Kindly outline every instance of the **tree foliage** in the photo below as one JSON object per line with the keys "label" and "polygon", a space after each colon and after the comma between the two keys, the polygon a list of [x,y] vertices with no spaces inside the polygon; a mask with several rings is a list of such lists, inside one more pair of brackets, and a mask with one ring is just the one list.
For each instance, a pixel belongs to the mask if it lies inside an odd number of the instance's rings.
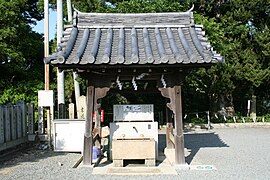
{"label": "tree foliage", "polygon": [[[89,12],[137,13],[146,12],[172,12],[187,11],[194,3],[195,24],[203,24],[208,38],[215,50],[225,56],[226,63],[215,66],[209,69],[200,69],[192,71],[186,79],[184,84],[186,109],[192,110],[191,96],[197,97],[204,96],[211,106],[203,106],[202,110],[208,110],[209,108],[214,111],[220,110],[221,108],[232,107],[236,104],[236,111],[243,111],[243,103],[253,95],[270,96],[263,89],[269,89],[269,56],[270,52],[269,19],[270,0],[263,1],[257,0],[252,1],[244,0],[194,0],[180,1],[158,0],[154,1],[150,0],[113,0],[109,1],[99,0],[74,0],[73,3],[80,11]],[[193,101],[197,102],[195,98]]]}
{"label": "tree foliage", "polygon": [[[0,103],[4,103],[12,101],[16,99],[26,100],[31,101],[30,97],[34,100],[36,95],[34,93],[40,86],[43,75],[42,66],[43,68],[43,47],[42,36],[31,29],[31,24],[35,24],[35,20],[39,20],[42,18],[42,14],[38,12],[37,1],[33,0],[8,0],[6,1],[0,1],[0,75],[1,79],[0,84]],[[28,93],[33,89],[32,93]],[[33,90],[34,86],[37,89]]]}
{"label": "tree foliage", "polygon": [[259,0],[250,1],[246,0],[219,0],[201,1],[196,0],[191,2],[195,4],[195,10],[197,15],[195,22],[203,24],[210,42],[218,52],[225,56],[226,63],[220,66],[213,66],[209,71],[200,70],[193,74],[195,78],[189,78],[189,83],[201,81],[196,88],[203,89],[210,86],[209,91],[204,91],[209,97],[213,106],[217,102],[218,102],[217,106],[211,110],[217,110],[223,107],[225,108],[236,104],[236,111],[245,112],[246,107],[245,103],[252,95],[263,96],[267,94],[261,91],[261,87],[267,87],[269,79],[269,48],[269,24],[270,16],[269,14],[270,4],[269,0],[263,2]]}
{"label": "tree foliage", "polygon": [[[85,12],[102,12],[125,13],[160,12],[178,12],[188,10],[194,3],[195,24],[203,24],[208,38],[215,50],[225,57],[226,62],[212,67],[208,69],[197,69],[189,73],[184,84],[184,99],[185,110],[190,112],[201,110],[210,110],[217,111],[223,108],[232,107],[237,111],[245,114],[246,102],[252,95],[257,95],[260,103],[265,104],[269,103],[270,93],[270,71],[269,67],[270,59],[270,0],[206,0],[188,0],[184,1],[174,0],[73,0],[72,2],[78,10]],[[43,76],[42,61],[43,57],[42,36],[32,31],[30,25],[41,19],[43,14],[43,0],[9,0],[5,1],[0,1],[0,71],[1,78],[0,85],[0,104],[15,99],[22,98],[29,102],[27,94],[33,94],[38,89],[42,87]],[[73,76],[67,75],[67,83],[66,89],[68,93],[67,102],[70,102],[73,97]],[[206,100],[204,106],[197,106],[198,101]],[[56,0],[50,1],[50,7],[55,8]],[[270,113],[266,108],[260,113]],[[34,76],[37,80],[32,80]],[[55,81],[57,77],[53,77]]]}

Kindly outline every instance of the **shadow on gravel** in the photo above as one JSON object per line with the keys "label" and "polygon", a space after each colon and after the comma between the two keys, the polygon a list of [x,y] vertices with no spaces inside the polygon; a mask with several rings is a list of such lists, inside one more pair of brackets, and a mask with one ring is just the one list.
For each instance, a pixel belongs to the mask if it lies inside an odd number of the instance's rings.
{"label": "shadow on gravel", "polygon": [[186,161],[189,165],[191,163],[196,154],[200,149],[200,148],[219,147],[230,147],[221,139],[220,139],[219,135],[214,133],[215,132],[211,132],[207,133],[202,133],[188,134],[184,134],[185,149],[186,148],[191,150],[190,154],[186,157]]}
{"label": "shadow on gravel", "polygon": [[42,160],[43,159],[45,159],[56,156],[62,156],[68,153],[57,152],[53,152],[55,151],[47,149],[42,150],[37,147],[37,145],[34,145],[28,144],[26,147],[17,151],[15,151],[11,153],[1,154],[0,163],[0,170],[4,168],[14,167],[14,166],[22,164],[26,162],[31,162],[36,163]]}

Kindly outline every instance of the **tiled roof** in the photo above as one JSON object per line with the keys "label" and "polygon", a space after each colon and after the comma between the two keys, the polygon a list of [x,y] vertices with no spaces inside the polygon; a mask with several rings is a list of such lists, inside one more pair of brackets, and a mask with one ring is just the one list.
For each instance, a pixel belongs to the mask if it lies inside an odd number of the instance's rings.
{"label": "tiled roof", "polygon": [[63,65],[73,67],[77,65],[81,66],[106,65],[106,66],[123,65],[142,65],[147,64],[152,66],[166,64],[184,65],[189,64],[211,64],[224,61],[223,57],[216,53],[208,42],[201,25],[195,25],[193,19],[193,12],[175,13],[155,13],[133,14],[84,13],[77,11],[75,16],[73,25],[66,28],[63,34],[62,42],[57,53],[51,55],[47,58],[45,58],[45,62],[57,66]]}

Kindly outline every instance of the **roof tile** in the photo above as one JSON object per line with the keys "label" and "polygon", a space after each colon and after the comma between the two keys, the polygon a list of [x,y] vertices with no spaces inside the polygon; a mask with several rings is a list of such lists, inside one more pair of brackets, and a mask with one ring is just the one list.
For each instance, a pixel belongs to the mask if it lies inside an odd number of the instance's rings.
{"label": "roof tile", "polygon": [[45,61],[56,66],[67,65],[105,65],[110,66],[119,65],[150,64],[154,65],[163,64],[191,64],[200,63],[210,64],[224,61],[223,57],[213,51],[210,43],[208,43],[202,26],[193,24],[193,16],[192,12],[176,13],[156,13],[134,14],[129,14],[85,13],[77,12],[77,20],[73,25],[73,29],[67,28],[63,34],[61,47],[59,52],[48,57]]}

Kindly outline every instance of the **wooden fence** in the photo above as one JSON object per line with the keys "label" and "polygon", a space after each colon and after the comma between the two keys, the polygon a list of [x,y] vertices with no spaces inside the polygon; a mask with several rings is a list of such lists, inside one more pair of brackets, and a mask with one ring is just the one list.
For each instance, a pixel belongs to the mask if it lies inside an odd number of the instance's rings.
{"label": "wooden fence", "polygon": [[22,101],[18,101],[15,105],[9,104],[4,106],[0,105],[0,151],[8,149],[16,146],[23,143],[27,142],[28,138],[27,137],[28,134],[33,134],[34,132],[34,120],[33,105],[31,104],[27,105]]}

